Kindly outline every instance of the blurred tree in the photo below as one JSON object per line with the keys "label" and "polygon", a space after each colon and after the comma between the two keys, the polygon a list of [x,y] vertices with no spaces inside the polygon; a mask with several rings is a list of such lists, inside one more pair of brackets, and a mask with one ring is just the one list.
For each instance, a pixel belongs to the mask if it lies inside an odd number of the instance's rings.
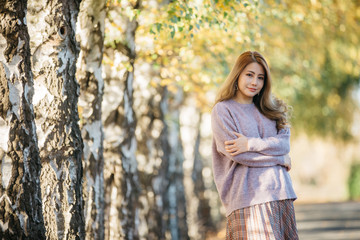
{"label": "blurred tree", "polygon": [[75,30],[80,1],[58,0],[60,1],[33,1],[28,4],[28,27],[31,38],[32,68],[34,75],[34,82],[35,94],[33,99],[35,118],[42,168],[40,176],[44,219],[47,239],[84,239],[85,235],[82,190],[82,152],[83,146],[81,132],[78,123],[79,119],[77,103],[80,89],[75,77],[78,48],[75,38]]}
{"label": "blurred tree", "polygon": [[172,85],[176,84],[180,85],[188,96],[193,96],[196,100],[196,105],[204,112],[210,111],[213,103],[213,99],[209,98],[209,92],[214,91],[224,80],[237,56],[245,49],[257,46],[256,41],[258,37],[256,33],[261,27],[258,23],[258,2],[222,1],[211,1],[206,0],[201,3],[195,2],[190,2],[174,1],[156,13],[155,23],[151,22],[144,26],[155,36],[154,47],[154,55],[158,57],[160,61],[164,57],[166,62],[160,71],[163,77],[163,85],[170,85],[170,90],[175,89]]}
{"label": "blurred tree", "polygon": [[0,195],[0,239],[45,239],[45,227],[42,213],[41,192],[39,177],[41,167],[34,120],[34,112],[31,100],[33,95],[33,80],[31,71],[29,37],[26,20],[27,1],[8,1],[0,3],[0,90],[1,94],[0,111],[0,130],[1,134],[0,147],[1,182]]}
{"label": "blurred tree", "polygon": [[167,87],[163,87],[160,106],[161,116],[164,126],[160,135],[161,146],[163,154],[157,182],[158,186],[153,188],[160,190],[162,205],[162,238],[164,238],[167,231],[169,231],[171,235],[171,239],[189,239],[188,232],[188,228],[186,218],[186,203],[183,177],[184,179],[183,165],[184,159],[180,133],[180,108],[183,102],[183,91],[179,88],[176,94],[172,94],[168,92]]}
{"label": "blurred tree", "polygon": [[[195,105],[204,112],[210,112],[214,98],[214,93],[226,77],[237,56],[245,50],[254,49],[264,53],[270,63],[274,81],[274,92],[294,107],[294,132],[304,131],[323,136],[331,135],[347,139],[349,127],[345,123],[351,120],[351,110],[355,106],[351,94],[358,81],[357,75],[358,48],[353,45],[359,38],[351,32],[357,30],[357,10],[347,16],[353,17],[342,17],[347,9],[356,8],[353,1],[349,6],[339,1],[325,1],[323,5],[318,1],[272,1],[268,2],[258,1],[204,1],[200,2],[193,1],[189,2],[178,1],[164,2],[143,1],[141,13],[131,8],[112,9],[115,16],[124,14],[138,18],[137,39],[137,62],[139,90],[135,90],[134,101],[138,101],[146,105],[136,104],[136,111],[142,125],[139,129],[149,134],[142,133],[136,135],[140,138],[137,155],[144,166],[139,166],[143,190],[141,195],[149,205],[143,206],[145,210],[159,203],[159,206],[147,211],[148,231],[155,234],[161,228],[163,232],[166,227],[153,224],[152,220],[158,220],[162,210],[162,190],[157,192],[158,186],[163,186],[156,179],[160,179],[166,165],[161,166],[163,159],[159,160],[163,150],[167,152],[165,144],[158,144],[157,130],[166,128],[168,119],[162,120],[161,114],[154,109],[163,101],[170,106],[172,98],[182,91],[184,99],[195,97],[196,101]],[[127,68],[132,69],[126,54],[118,54],[127,50],[123,47],[124,35],[116,36],[117,32],[124,32],[125,25],[109,19],[111,26],[107,32],[109,53],[104,62],[111,70],[110,76],[114,79]],[[140,92],[151,88],[160,89],[147,94],[144,100]],[[351,29],[346,36],[336,33],[336,29]],[[165,88],[168,92],[168,101],[160,97]],[[345,22],[333,22],[332,17],[335,11],[338,19]],[[326,108],[330,108],[331,118],[323,113]],[[349,55],[339,53],[344,49],[349,50]],[[333,45],[324,44],[322,48],[318,43],[333,42]],[[341,65],[333,64],[339,60],[344,61]],[[152,145],[156,150],[144,150]],[[155,71],[149,77],[145,72]],[[122,93],[122,88],[117,88],[120,96]],[[113,125],[109,124],[108,128],[114,131]],[[119,107],[118,113],[125,111]],[[110,175],[109,179],[117,179]],[[159,119],[163,124],[157,124]],[[201,172],[198,168],[197,175]],[[149,81],[143,81],[148,77]]]}
{"label": "blurred tree", "polygon": [[[202,110],[211,108],[213,97],[210,101],[207,93],[216,91],[217,87],[223,82],[237,56],[245,50],[254,49],[263,53],[270,63],[274,81],[274,90],[277,95],[294,107],[293,120],[294,132],[305,132],[311,135],[329,136],[344,140],[351,139],[351,124],[353,116],[353,109],[357,107],[351,93],[358,88],[360,71],[359,62],[359,37],[354,33],[359,31],[359,3],[355,1],[335,1],[331,0],[323,1],[270,1],[266,2],[256,1],[217,1],[204,1],[202,7],[193,2],[174,1],[149,29],[159,41],[156,43],[161,44],[161,40],[170,37],[177,40],[178,46],[169,46],[169,49],[182,48],[178,61],[185,67],[172,70],[173,76],[180,76],[180,82],[186,92],[194,93]],[[178,43],[183,37],[188,41]],[[329,62],[333,70],[328,69]],[[181,68],[181,74],[175,71]]]}
{"label": "blurred tree", "polygon": [[[136,126],[142,130],[137,135],[138,142],[139,170],[140,181],[142,190],[142,197],[146,200],[142,202],[143,208],[140,216],[143,218],[139,221],[146,223],[146,230],[142,233],[148,240],[164,239],[163,226],[164,223],[162,219],[163,215],[162,192],[163,190],[160,185],[161,179],[159,176],[161,162],[161,157],[167,153],[162,152],[166,150],[161,141],[161,135],[160,133],[164,127],[164,120],[160,110],[161,94],[160,86],[149,89],[149,97],[142,96],[142,101],[137,104],[136,108],[142,110],[140,106],[146,106],[143,112],[137,111],[138,117],[138,126]],[[152,77],[156,77],[156,76],[152,69],[148,74]]]}
{"label": "blurred tree", "polygon": [[[149,63],[157,76],[152,76],[148,88],[162,89],[151,98],[149,106],[154,106],[153,101],[160,95],[160,114],[156,111],[149,111],[149,116],[153,116],[162,122],[162,129],[159,138],[161,142],[158,146],[150,140],[143,140],[145,146],[156,146],[160,147],[161,165],[156,165],[157,169],[151,174],[146,174],[151,170],[146,170],[142,174],[144,188],[153,193],[146,196],[149,206],[149,212],[146,216],[151,236],[156,236],[161,239],[168,238],[181,239],[189,236],[186,222],[188,206],[196,201],[200,204],[192,215],[202,214],[191,222],[192,229],[201,229],[203,238],[205,236],[204,225],[210,226],[211,219],[203,219],[210,216],[210,208],[205,206],[204,189],[201,189],[201,183],[202,165],[199,158],[195,159],[196,190],[198,194],[192,195],[190,199],[184,199],[184,187],[183,153],[181,139],[176,137],[180,131],[179,110],[187,97],[194,96],[197,101],[196,105],[205,112],[209,110],[211,106],[207,98],[207,93],[213,84],[210,79],[214,77],[219,81],[223,75],[223,70],[228,68],[224,59],[229,48],[224,51],[225,40],[221,34],[226,32],[218,20],[211,20],[214,13],[211,9],[203,14],[203,18],[210,23],[196,24],[184,20],[185,16],[170,19],[180,3],[175,1],[164,5],[159,9],[146,9],[139,15],[149,20],[143,22],[138,31],[141,36],[138,45],[143,46],[138,58],[142,60],[141,64]],[[150,133],[155,131],[159,128],[154,124],[145,124],[143,130]],[[155,220],[159,221],[163,218],[161,226],[150,224]],[[148,31],[156,35],[154,40],[150,40],[154,36],[148,35]],[[223,63],[218,67],[214,67],[220,59]],[[177,26],[174,24],[179,24],[181,33],[176,32]],[[142,139],[151,139],[151,133],[147,137],[142,135]],[[144,156],[151,156],[151,150],[146,154],[143,148]],[[149,157],[147,164],[151,164],[153,160]],[[170,32],[165,29],[159,31],[162,27],[169,28]],[[148,187],[148,182],[152,182],[152,188]],[[151,25],[156,20],[158,25]],[[197,32],[192,34],[194,27]],[[188,203],[182,206],[178,203]],[[188,12],[198,10],[194,8]],[[151,123],[157,121],[151,119]],[[252,44],[249,37],[249,44]],[[159,155],[155,154],[154,159]],[[171,192],[180,194],[170,194]],[[202,195],[202,199],[197,199]]]}
{"label": "blurred tree", "polygon": [[[109,17],[109,21],[120,29],[121,35],[107,46],[109,48],[114,48],[117,54],[121,54],[126,60],[126,66],[121,79],[121,83],[118,83],[121,87],[122,98],[118,105],[111,112],[107,117],[105,121],[105,127],[112,131],[114,126],[118,126],[120,131],[119,135],[114,138],[115,142],[110,142],[107,151],[111,152],[117,156],[115,164],[121,165],[121,172],[115,170],[114,166],[109,166],[108,170],[111,177],[114,181],[110,183],[111,185],[110,190],[116,187],[119,200],[115,204],[118,213],[121,229],[109,229],[115,232],[115,236],[119,236],[128,239],[139,239],[139,233],[138,227],[139,223],[139,199],[140,187],[138,175],[136,155],[137,143],[135,136],[136,122],[136,118],[133,106],[133,102],[134,64],[136,59],[135,42],[135,36],[138,25],[137,18],[132,14],[141,8],[141,0],[127,2],[110,2],[109,5],[110,10],[114,10],[115,18]],[[112,208],[111,205],[106,207]]]}
{"label": "blurred tree", "polygon": [[358,22],[360,14],[360,4],[356,1],[338,1],[329,0],[325,1],[282,1],[281,5],[275,1],[267,3],[263,9],[259,19],[263,28],[261,41],[265,55],[269,58],[274,80],[275,92],[287,100],[289,104],[293,106],[293,118],[292,122],[294,133],[304,132],[310,135],[329,137],[339,140],[349,140],[353,137],[352,127],[353,115],[359,108],[357,101],[353,96],[353,92],[359,90],[360,72],[360,66],[359,61],[360,57],[359,36],[353,33],[360,31]]}
{"label": "blurred tree", "polygon": [[83,163],[84,171],[83,190],[86,239],[104,239],[104,171],[103,144],[104,138],[102,120],[102,103],[104,83],[102,76],[102,64],[104,40],[105,8],[105,1],[99,0],[85,0],[81,2],[77,28],[77,38],[80,44],[80,53],[77,65],[77,71],[76,76],[80,85],[79,113],[81,119],[80,124],[84,146]]}
{"label": "blurred tree", "polygon": [[204,164],[200,151],[201,134],[202,114],[200,110],[199,117],[197,127],[197,131],[194,150],[194,160],[192,172],[192,177],[194,188],[195,201],[192,201],[192,205],[196,203],[198,205],[197,210],[197,214],[195,214],[196,218],[197,218],[195,222],[198,222],[199,239],[206,239],[206,234],[209,229],[215,229],[214,223],[211,218],[211,209],[209,204],[209,200],[205,196],[205,190],[206,190],[202,173]]}
{"label": "blurred tree", "polygon": [[352,163],[351,168],[348,180],[348,186],[349,198],[354,201],[359,200],[360,198],[360,167],[359,160],[355,160],[353,164]]}

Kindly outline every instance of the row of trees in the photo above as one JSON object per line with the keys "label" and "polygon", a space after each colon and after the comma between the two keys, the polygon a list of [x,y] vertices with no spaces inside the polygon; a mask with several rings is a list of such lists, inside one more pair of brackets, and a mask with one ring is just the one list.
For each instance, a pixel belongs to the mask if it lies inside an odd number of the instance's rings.
{"label": "row of trees", "polygon": [[[356,1],[343,2],[327,0],[322,3],[297,1],[217,1],[205,0],[200,2],[134,0],[128,1],[110,1],[92,0],[22,1],[0,1],[0,114],[0,156],[1,162],[0,235],[2,239],[187,239],[204,239],[208,229],[214,230],[220,214],[218,201],[211,198],[216,191],[211,180],[211,157],[208,152],[211,143],[209,129],[203,130],[203,125],[208,126],[208,116],[216,89],[229,71],[238,54],[245,49],[254,48],[263,52],[270,62],[274,80],[276,93],[285,98],[294,108],[293,128],[317,134],[341,136],[344,140],[351,139],[351,120],[355,103],[350,93],[358,86],[360,71],[358,59],[360,55],[358,30],[360,4]],[[187,127],[182,119],[183,109],[190,109],[192,116]],[[184,132],[190,136],[186,147]]]}

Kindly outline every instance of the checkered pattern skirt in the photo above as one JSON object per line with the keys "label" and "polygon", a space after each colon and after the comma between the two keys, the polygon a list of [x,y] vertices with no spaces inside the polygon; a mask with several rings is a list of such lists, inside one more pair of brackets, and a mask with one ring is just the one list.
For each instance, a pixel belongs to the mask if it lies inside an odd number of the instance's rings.
{"label": "checkered pattern skirt", "polygon": [[256,240],[254,239],[263,240],[299,240],[297,232],[293,202],[293,200],[282,200],[278,201],[269,202],[240,209],[233,211],[227,218],[226,240]]}

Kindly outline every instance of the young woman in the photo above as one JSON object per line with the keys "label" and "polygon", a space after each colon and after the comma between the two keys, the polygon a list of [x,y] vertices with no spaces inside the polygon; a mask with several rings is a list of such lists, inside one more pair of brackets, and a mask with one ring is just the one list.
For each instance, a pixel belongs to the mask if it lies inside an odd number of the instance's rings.
{"label": "young woman", "polygon": [[227,239],[257,239],[294,240],[298,239],[293,202],[296,198],[288,172],[291,168],[288,154],[290,150],[290,133],[287,116],[287,105],[271,95],[271,79],[269,67],[263,56],[256,51],[247,51],[239,56],[231,72],[218,93],[212,113],[213,147],[213,163],[214,179],[222,202],[226,210],[227,222]]}

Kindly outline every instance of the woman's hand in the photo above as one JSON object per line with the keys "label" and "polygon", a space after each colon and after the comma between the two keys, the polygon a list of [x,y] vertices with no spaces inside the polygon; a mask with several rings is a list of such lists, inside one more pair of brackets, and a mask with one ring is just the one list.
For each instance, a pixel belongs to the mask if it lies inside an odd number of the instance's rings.
{"label": "woman's hand", "polygon": [[225,150],[232,156],[234,156],[244,152],[248,151],[248,138],[243,135],[239,133],[235,132],[233,132],[238,138],[233,140],[225,141]]}
{"label": "woman's hand", "polygon": [[285,154],[285,166],[287,171],[289,172],[291,169],[291,159],[288,153],[286,156]]}

